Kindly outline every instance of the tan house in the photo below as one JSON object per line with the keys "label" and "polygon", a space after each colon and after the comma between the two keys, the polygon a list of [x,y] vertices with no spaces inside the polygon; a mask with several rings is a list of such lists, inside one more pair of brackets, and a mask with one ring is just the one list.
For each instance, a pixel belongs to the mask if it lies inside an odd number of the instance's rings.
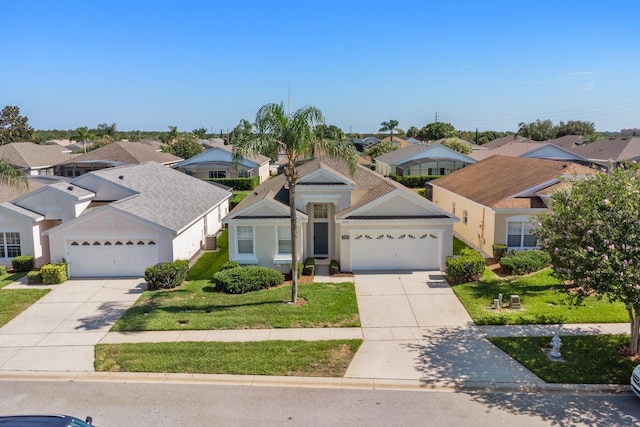
{"label": "tan house", "polygon": [[488,256],[492,256],[492,244],[505,244],[511,249],[531,249],[537,246],[531,216],[543,213],[547,210],[550,194],[556,189],[566,185],[567,180],[579,178],[596,172],[588,167],[568,162],[539,159],[499,156],[493,156],[438,179],[428,182],[426,188],[426,197],[438,207],[459,217],[462,221],[454,224],[454,234],[466,243],[479,250]]}

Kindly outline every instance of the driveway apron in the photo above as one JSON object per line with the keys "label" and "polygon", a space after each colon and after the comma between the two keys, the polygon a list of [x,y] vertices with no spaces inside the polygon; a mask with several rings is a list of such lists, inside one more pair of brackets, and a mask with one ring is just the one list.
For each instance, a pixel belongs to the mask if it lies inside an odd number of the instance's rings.
{"label": "driveway apron", "polygon": [[474,383],[515,383],[542,384],[541,380],[485,339],[483,333],[477,328],[440,272],[435,271],[423,272],[380,272],[360,273],[355,275],[356,291],[364,337],[364,341],[347,371],[345,377],[358,378],[400,380],[419,380],[425,383],[468,386]]}
{"label": "driveway apron", "polygon": [[[98,279],[71,280],[59,285],[44,286],[53,290],[0,329],[0,371],[70,371],[81,372],[94,371],[94,347],[105,335],[118,318],[139,298],[146,286],[144,280],[137,278],[104,278]],[[13,283],[4,289],[33,288],[38,286]]]}

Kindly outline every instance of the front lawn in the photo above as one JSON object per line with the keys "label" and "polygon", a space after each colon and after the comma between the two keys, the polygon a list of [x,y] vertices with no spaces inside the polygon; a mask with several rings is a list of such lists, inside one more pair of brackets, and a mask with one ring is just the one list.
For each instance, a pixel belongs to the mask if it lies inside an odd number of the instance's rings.
{"label": "front lawn", "polygon": [[189,329],[194,330],[227,329],[341,327],[358,327],[360,324],[354,284],[350,282],[344,283],[318,283],[298,285],[298,297],[304,300],[303,305],[293,305],[286,303],[292,294],[290,285],[242,294],[233,295],[216,292],[210,280],[199,280],[190,282],[176,289],[164,291],[145,292],[138,300],[113,327],[112,331],[171,330]]}
{"label": "front lawn", "polygon": [[[526,324],[601,323],[625,323],[629,321],[628,315],[623,304],[619,303],[610,303],[604,298],[599,300],[595,297],[586,298],[581,306],[574,306],[568,305],[565,294],[559,290],[560,286],[559,282],[551,276],[551,269],[546,269],[530,275],[514,277],[502,280],[492,272],[487,269],[481,282],[457,285],[452,287],[461,302],[476,324],[481,325]],[[523,309],[501,308],[497,310],[493,309],[493,302],[499,294],[503,294],[504,302],[508,302],[511,295],[519,295]]]}
{"label": "front lawn", "polygon": [[251,375],[330,377],[342,377],[362,342],[361,340],[332,340],[330,341],[271,341],[222,343],[218,342],[199,342],[120,344],[96,345],[96,371],[153,372]]}
{"label": "front lawn", "polygon": [[217,250],[213,252],[206,252],[202,254],[195,264],[190,268],[187,279],[190,280],[210,280],[215,272],[219,271],[222,265],[228,261],[228,230],[224,230],[217,238]]}
{"label": "front lawn", "polygon": [[18,273],[16,274],[8,274],[0,277],[0,327],[7,323],[49,292],[49,289],[1,289],[9,284],[21,278],[25,273]]}
{"label": "front lawn", "polygon": [[563,344],[560,350],[565,362],[551,361],[541,349],[550,346],[551,337],[531,337],[489,338],[492,342],[535,374],[548,383],[585,384],[629,384],[632,371],[638,363],[622,357],[617,353],[616,348],[620,345],[629,344],[629,335],[571,336],[560,337]]}

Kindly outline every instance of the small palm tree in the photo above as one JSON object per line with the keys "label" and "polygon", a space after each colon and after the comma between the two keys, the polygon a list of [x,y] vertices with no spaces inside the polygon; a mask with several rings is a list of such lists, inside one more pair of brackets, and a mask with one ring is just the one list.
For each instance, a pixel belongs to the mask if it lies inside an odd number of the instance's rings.
{"label": "small palm tree", "polygon": [[29,183],[26,175],[23,171],[16,169],[9,163],[4,159],[0,159],[0,184],[9,186],[18,189],[29,189]]}
{"label": "small palm tree", "polygon": [[312,106],[307,106],[295,111],[290,117],[285,111],[283,104],[270,103],[262,106],[256,114],[255,133],[241,134],[235,143],[234,148],[234,154],[237,160],[252,155],[277,152],[283,153],[287,156],[284,172],[289,188],[290,215],[292,248],[292,286],[291,303],[295,303],[297,299],[297,277],[298,265],[297,252],[298,248],[297,239],[297,223],[295,199],[296,184],[299,178],[297,167],[299,161],[314,157],[318,154],[325,154],[333,158],[346,160],[353,174],[357,166],[356,153],[353,146],[339,141],[317,138],[314,131],[315,126],[324,122],[321,111],[317,108]]}
{"label": "small palm tree", "polygon": [[381,129],[380,127],[379,132],[384,132],[389,131],[390,135],[391,142],[393,142],[393,133],[399,124],[400,123],[396,120],[391,120],[382,122],[381,125]]}
{"label": "small palm tree", "polygon": [[75,130],[75,134],[69,139],[81,142],[82,142],[83,148],[83,153],[86,153],[86,142],[94,138],[94,134],[90,133],[87,127],[80,127]]}

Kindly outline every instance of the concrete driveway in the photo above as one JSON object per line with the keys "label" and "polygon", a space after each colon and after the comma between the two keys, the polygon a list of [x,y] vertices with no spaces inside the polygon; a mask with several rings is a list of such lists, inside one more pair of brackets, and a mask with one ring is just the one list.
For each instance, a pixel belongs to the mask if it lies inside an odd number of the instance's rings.
{"label": "concrete driveway", "polygon": [[[103,338],[114,323],[139,297],[146,287],[144,279],[119,278],[71,280],[59,285],[44,286],[53,290],[0,329],[0,371],[94,371],[94,346]],[[39,286],[14,283],[4,288],[34,288]]]}
{"label": "concrete driveway", "polygon": [[365,340],[347,371],[345,377],[397,380],[419,380],[425,383],[455,385],[512,383],[543,384],[540,379],[486,340],[480,330],[475,325],[445,280],[442,272],[386,272],[356,274],[355,279],[357,297]]}

